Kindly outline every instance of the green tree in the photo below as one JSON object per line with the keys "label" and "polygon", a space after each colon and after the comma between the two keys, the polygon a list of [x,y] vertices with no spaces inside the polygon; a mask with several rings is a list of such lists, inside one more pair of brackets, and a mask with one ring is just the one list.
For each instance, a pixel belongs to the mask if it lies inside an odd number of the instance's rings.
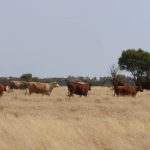
{"label": "green tree", "polygon": [[144,76],[146,77],[146,81],[150,81],[150,53],[146,52],[145,53],[143,56],[143,64],[142,68],[144,72]]}
{"label": "green tree", "polygon": [[28,74],[21,74],[23,75],[19,78],[22,80],[27,81],[29,81],[27,82],[32,81],[32,74],[30,73],[26,73]]}
{"label": "green tree", "polygon": [[138,84],[138,81],[139,83],[141,77],[144,76],[148,79],[150,74],[150,53],[147,52],[141,49],[136,50],[134,49],[127,49],[129,50],[124,50],[122,53],[121,57],[118,59],[118,63],[121,70],[125,70],[131,72],[133,76],[135,83]]}

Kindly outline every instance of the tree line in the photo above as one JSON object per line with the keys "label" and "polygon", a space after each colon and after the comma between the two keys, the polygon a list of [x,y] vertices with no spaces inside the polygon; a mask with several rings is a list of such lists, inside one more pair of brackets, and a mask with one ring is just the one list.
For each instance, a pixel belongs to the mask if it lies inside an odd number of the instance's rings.
{"label": "tree line", "polygon": [[[71,80],[72,81],[77,81],[88,82],[94,86],[112,86],[114,81],[117,82],[119,81],[125,83],[123,84],[132,85],[138,85],[144,82],[147,85],[148,82],[148,87],[150,87],[150,53],[139,48],[140,49],[131,49],[123,50],[121,55],[118,59],[117,63],[118,65],[116,66],[112,65],[109,69],[110,76],[102,77],[96,78],[98,77],[91,77],[93,78],[88,77],[84,77],[80,76],[76,77],[72,76],[71,75],[65,78],[65,77],[60,78],[56,77],[45,78],[33,77],[31,73],[22,74],[20,77],[8,77],[10,78],[4,77],[0,77],[0,83],[5,83],[6,85],[9,81],[14,80],[29,81],[49,83],[55,81],[56,81],[61,85],[63,86],[66,85],[66,82]],[[132,75],[132,77],[126,76],[120,73],[121,70],[125,70],[131,73]]]}
{"label": "tree line", "polygon": [[[80,76],[76,77],[72,76],[69,76],[65,78],[61,77],[53,77],[45,78],[33,77],[31,73],[26,73],[28,74],[24,74],[19,77],[0,77],[0,83],[8,84],[10,80],[11,81],[14,80],[21,81],[25,81],[32,82],[30,81],[37,82],[50,83],[54,81],[57,81],[61,86],[65,86],[68,80],[69,81],[86,82],[87,82],[93,85],[94,86],[112,86],[112,78],[111,76],[103,77],[98,77],[100,78],[95,77],[89,78],[91,77],[84,77]],[[118,75],[118,78],[122,79],[120,80],[127,84],[133,85],[134,83],[133,78],[123,75]]]}

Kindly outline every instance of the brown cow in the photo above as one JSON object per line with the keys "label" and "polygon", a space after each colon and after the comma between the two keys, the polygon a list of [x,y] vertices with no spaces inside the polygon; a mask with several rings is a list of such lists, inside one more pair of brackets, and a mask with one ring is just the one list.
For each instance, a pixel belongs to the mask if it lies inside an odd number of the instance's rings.
{"label": "brown cow", "polygon": [[74,95],[75,94],[79,95],[81,98],[82,94],[83,96],[87,96],[89,90],[91,90],[91,85],[89,83],[73,82],[72,83],[71,81],[67,83],[68,91],[68,96],[70,97]]}
{"label": "brown cow", "polygon": [[122,96],[120,95],[125,96],[126,95],[135,97],[138,91],[143,92],[143,88],[140,86],[114,86],[114,97],[116,93],[117,96]]}
{"label": "brown cow", "polygon": [[0,84],[0,96],[2,96],[4,91],[6,91],[6,85]]}
{"label": "brown cow", "polygon": [[14,89],[27,89],[28,87],[28,82],[24,81],[10,81],[9,84],[9,88],[13,90]]}
{"label": "brown cow", "polygon": [[[47,83],[34,82],[30,82],[28,83],[29,95],[33,93],[39,94],[40,93],[44,95],[44,94],[49,95],[50,95],[51,91],[52,93],[53,88],[59,87],[59,84],[57,82],[53,82],[49,84]],[[27,93],[27,89],[25,94],[26,96]]]}

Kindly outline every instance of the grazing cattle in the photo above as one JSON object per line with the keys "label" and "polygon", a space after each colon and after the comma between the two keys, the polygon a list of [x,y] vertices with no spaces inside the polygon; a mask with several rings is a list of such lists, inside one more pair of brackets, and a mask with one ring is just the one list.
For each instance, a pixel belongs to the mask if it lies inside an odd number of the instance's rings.
{"label": "grazing cattle", "polygon": [[0,96],[2,96],[4,91],[6,91],[6,85],[0,84]]}
{"label": "grazing cattle", "polygon": [[10,81],[9,84],[9,88],[12,89],[27,89],[28,85],[28,82],[24,81]]}
{"label": "grazing cattle", "polygon": [[87,96],[89,90],[91,90],[91,85],[89,83],[85,83],[81,82],[83,83],[79,82],[69,82],[67,83],[68,91],[68,96],[70,97],[74,95],[75,94],[79,95],[81,98],[82,94],[83,96]]}
{"label": "grazing cattle", "polygon": [[[45,94],[46,95],[50,95],[51,91],[52,93],[53,88],[59,87],[59,84],[57,82],[53,82],[49,84],[47,83],[33,82],[29,82],[28,85],[29,95],[33,93],[39,94],[40,93],[44,95]],[[25,94],[26,96],[27,93],[27,89]]]}
{"label": "grazing cattle", "polygon": [[140,86],[115,86],[114,89],[114,97],[116,93],[117,96],[122,96],[120,95],[124,96],[127,95],[130,96],[134,96],[132,97],[136,96],[136,95],[138,91],[143,92],[143,88]]}

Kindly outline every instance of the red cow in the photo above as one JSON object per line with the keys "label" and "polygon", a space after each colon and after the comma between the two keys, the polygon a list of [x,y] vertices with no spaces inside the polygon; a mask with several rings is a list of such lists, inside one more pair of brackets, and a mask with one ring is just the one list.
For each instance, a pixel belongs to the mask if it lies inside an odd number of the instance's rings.
{"label": "red cow", "polygon": [[114,89],[114,97],[116,93],[117,96],[123,95],[122,96],[126,95],[130,96],[134,96],[132,97],[136,96],[136,95],[138,91],[143,92],[143,88],[140,86],[115,86]]}
{"label": "red cow", "polygon": [[88,91],[91,90],[91,85],[89,83],[85,83],[81,82],[83,83],[79,82],[69,82],[67,83],[68,91],[68,96],[70,97],[74,95],[75,94],[79,95],[81,98],[82,94],[83,96],[87,96],[88,95]]}
{"label": "red cow", "polygon": [[2,96],[4,91],[6,91],[6,85],[0,84],[0,96]]}

